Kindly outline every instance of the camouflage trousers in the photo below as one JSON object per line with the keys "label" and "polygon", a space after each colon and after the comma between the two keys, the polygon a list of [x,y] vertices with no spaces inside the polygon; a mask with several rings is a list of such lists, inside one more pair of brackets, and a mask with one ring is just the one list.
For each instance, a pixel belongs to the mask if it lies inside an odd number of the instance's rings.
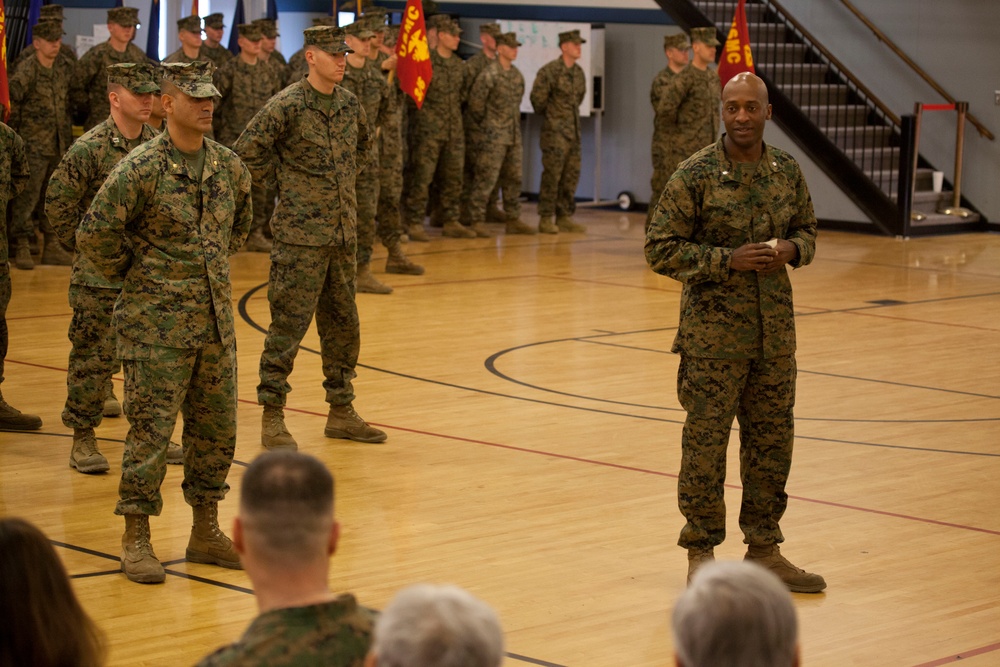
{"label": "camouflage trousers", "polygon": [[6,318],[6,311],[12,295],[12,286],[9,266],[5,261],[0,268],[0,383],[2,383],[4,378],[5,360],[8,349],[9,339],[9,333]]}
{"label": "camouflage trousers", "polygon": [[36,231],[32,216],[37,211],[38,222],[41,230],[46,236],[54,235],[54,231],[44,211],[44,206],[38,204],[43,201],[48,181],[60,160],[60,156],[42,156],[33,154],[29,152],[28,157],[30,172],[30,178],[24,190],[11,202],[12,218],[9,237],[12,241],[22,238],[28,238],[33,237]]}
{"label": "camouflage trousers", "polygon": [[370,263],[376,235],[376,218],[380,185],[380,174],[377,161],[368,165],[358,173],[356,181],[357,211],[357,264],[362,265]]}
{"label": "camouflage trousers", "polygon": [[125,381],[123,409],[130,426],[125,442],[118,502],[115,513],[120,515],[135,514],[159,515],[162,508],[161,486],[166,472],[166,451],[179,413],[183,415],[182,443],[184,454],[184,476],[182,487],[185,501],[193,507],[222,501],[229,489],[226,479],[234,457],[236,436],[237,378],[236,351],[234,345],[224,345],[217,339],[198,348],[171,348],[135,342],[119,336],[117,347],[123,366]]}
{"label": "camouflage trousers", "polygon": [[[481,140],[482,130],[467,118],[463,120],[465,131],[465,163],[460,218],[463,225],[470,225],[476,222],[484,222],[484,217],[473,218],[471,201],[473,189],[476,177],[477,164],[482,152],[490,148]],[[488,203],[496,201],[499,194],[499,186],[495,185],[489,195]],[[520,182],[518,188],[518,196],[520,193]]]}
{"label": "camouflage trousers", "polygon": [[258,403],[262,405],[284,406],[291,387],[288,382],[300,344],[308,329],[314,315],[320,340],[320,348],[327,402],[333,405],[347,405],[354,400],[353,380],[360,348],[360,326],[355,299],[356,261],[357,251],[355,243],[314,247],[287,244],[276,240],[272,250],[268,292],[271,320],[260,361],[260,383],[257,388]]}
{"label": "camouflage trousers", "polygon": [[376,218],[378,236],[387,248],[399,241],[402,232],[400,214],[400,201],[402,192],[403,164],[400,142],[393,143],[385,142],[379,156],[379,167],[380,179]]}
{"label": "camouflage trousers", "polygon": [[269,234],[269,222],[275,207],[275,190],[254,183],[251,189],[251,193],[253,213],[253,220],[250,232],[261,230],[262,233]]}
{"label": "camouflage trousers", "polygon": [[121,366],[116,354],[116,333],[112,323],[113,309],[121,290],[70,284],[69,299],[73,312],[68,334],[72,346],[69,357],[67,377],[67,398],[62,415],[63,424],[70,428],[94,428],[102,422],[103,403],[111,384],[111,377]]}
{"label": "camouflage trousers", "polygon": [[411,132],[411,144],[409,154],[409,161],[404,177],[404,188],[402,212],[403,221],[406,226],[422,224],[426,213],[432,184],[439,197],[440,219],[443,224],[460,221],[460,204],[464,173],[464,137],[460,127],[447,129],[436,133]]}
{"label": "camouflage trousers", "polygon": [[653,174],[651,178],[651,195],[647,217],[647,227],[648,222],[651,218],[653,210],[668,182],[670,177],[676,169],[678,162],[675,155],[668,151],[663,149],[657,150],[654,145],[653,156]]}
{"label": "camouflage trousers", "polygon": [[743,490],[739,522],[747,544],[768,545],[784,541],[778,524],[787,506],[785,487],[790,468],[794,436],[793,410],[795,394],[796,363],[793,355],[762,360],[707,359],[682,355],[677,380],[678,398],[687,415],[682,438],[682,458],[678,484],[678,505],[687,522],[677,543],[683,548],[708,548],[723,542],[726,532],[724,489],[727,450],[733,419],[738,419],[740,430],[740,465]]}
{"label": "camouflage trousers", "polygon": [[494,202],[498,188],[503,192],[503,205],[507,220],[517,220],[520,215],[520,196],[522,180],[522,147],[520,141],[507,145],[496,145],[484,142],[481,150],[476,157],[476,168],[469,201],[469,214],[472,222],[485,222],[488,205],[492,197]]}
{"label": "camouflage trousers", "polygon": [[579,142],[555,142],[542,144],[542,164],[543,168],[539,193],[538,212],[541,217],[551,216],[566,217],[574,215],[576,208],[575,195],[581,172],[581,148]]}

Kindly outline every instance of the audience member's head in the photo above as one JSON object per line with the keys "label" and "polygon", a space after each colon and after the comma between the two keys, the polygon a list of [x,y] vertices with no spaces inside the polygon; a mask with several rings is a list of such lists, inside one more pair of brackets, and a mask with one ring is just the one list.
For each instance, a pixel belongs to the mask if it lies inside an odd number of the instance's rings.
{"label": "audience member's head", "polygon": [[673,611],[673,628],[676,660],[678,667],[797,667],[799,661],[797,619],[791,597],[786,587],[777,577],[758,565],[740,561],[715,561],[699,568],[685,592],[679,598]]}
{"label": "audience member's head", "polygon": [[366,667],[499,667],[503,657],[503,634],[498,617],[490,606],[459,587],[419,584],[402,589],[377,619],[372,649],[366,661]]}
{"label": "audience member's head", "polygon": [[279,570],[297,570],[320,564],[324,567],[335,550],[340,528],[333,517],[334,499],[334,480],[328,469],[317,459],[309,455],[292,451],[263,453],[249,465],[242,479],[239,512],[234,529],[234,542],[251,577],[256,567]]}
{"label": "audience member's head", "polygon": [[5,626],[0,635],[0,665],[30,665],[34,667],[53,667],[61,665],[96,666],[104,663],[103,635],[80,605],[70,584],[66,571],[50,543],[41,531],[21,518],[0,518],[0,622]]}

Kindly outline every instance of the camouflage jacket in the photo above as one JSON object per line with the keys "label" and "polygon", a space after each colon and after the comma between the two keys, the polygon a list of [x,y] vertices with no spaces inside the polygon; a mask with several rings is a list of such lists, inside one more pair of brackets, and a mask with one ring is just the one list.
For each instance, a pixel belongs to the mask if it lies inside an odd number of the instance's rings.
{"label": "camouflage jacket", "polygon": [[51,68],[44,68],[36,57],[23,60],[9,81],[9,90],[11,105],[10,125],[24,141],[28,154],[44,156],[59,156],[72,144],[72,127],[68,112],[69,96],[69,84],[63,69],[54,64]]}
{"label": "camouflage jacket", "polygon": [[356,174],[367,164],[374,137],[361,104],[353,94],[340,86],[334,87],[332,107],[326,112],[317,91],[304,79],[289,86],[272,98],[252,120],[233,147],[251,171],[255,182],[266,187],[277,187],[280,195],[271,220],[275,239],[285,243],[317,247],[335,244],[345,244],[356,239],[357,213]]}
{"label": "camouflage jacket", "polygon": [[220,649],[201,660],[196,667],[221,667],[238,665],[242,667],[277,667],[295,665],[322,665],[326,667],[361,667],[370,646],[374,620],[370,612],[358,605],[353,595],[343,593],[332,602],[267,611],[255,619],[238,642]]}
{"label": "camouflage jacket", "polygon": [[185,158],[174,145],[167,131],[132,151],[118,163],[96,195],[77,232],[77,250],[85,254],[108,282],[123,281],[123,291],[116,304],[113,319],[118,335],[135,342],[178,348],[195,348],[217,337],[227,346],[235,345],[229,257],[241,248],[252,224],[251,181],[249,172],[232,151],[209,139],[204,140],[205,157],[202,175],[194,174]]}
{"label": "camouflage jacket", "polygon": [[[103,122],[94,127],[72,144],[51,176],[45,194],[45,211],[60,240],[69,248],[75,248],[77,227],[97,192],[115,165],[128,154],[128,141],[121,133],[111,116]],[[77,252],[74,258],[70,284],[121,289],[121,282],[110,283],[91,263],[86,255]],[[138,141],[142,143],[155,137],[157,133],[147,125],[143,125]]]}
{"label": "camouflage jacket", "polygon": [[260,61],[253,65],[246,64],[241,58],[237,57],[229,61],[215,71],[213,80],[221,95],[221,99],[215,111],[213,126],[216,140],[225,145],[231,147],[254,115],[265,105],[270,98],[281,90],[280,82],[275,78],[273,67]]}
{"label": "camouflage jacket", "polygon": [[277,58],[273,56],[280,56],[276,50],[267,61],[262,60],[258,61],[270,69],[272,77],[278,85],[278,90],[284,89],[289,81],[289,73],[288,66],[283,57]]}
{"label": "camouflage jacket", "polygon": [[305,52],[304,47],[292,55],[286,68],[286,80],[289,84],[297,82],[308,74],[308,65],[305,59]]}
{"label": "camouflage jacket", "polygon": [[667,117],[661,110],[661,102],[670,86],[672,81],[677,75],[669,66],[661,70],[654,79],[650,91],[650,101],[654,111],[654,129],[653,140],[655,149],[658,143],[668,142],[672,134],[676,129],[676,121],[672,119],[669,123]]}
{"label": "camouflage jacket", "polygon": [[793,264],[796,268],[810,263],[814,257],[817,223],[808,189],[797,162],[785,151],[764,145],[764,154],[758,164],[733,165],[727,155],[721,138],[682,163],[670,179],[651,217],[645,241],[645,257],[652,270],[683,283],[679,325],[672,351],[697,357],[714,358],[770,358],[795,352],[795,335],[791,285],[786,269],[770,275],[730,270],[733,251],[744,244],[764,242],[772,238],[787,239],[798,247],[799,257]]}
{"label": "camouflage jacket", "polygon": [[[6,210],[8,202],[20,193],[26,186],[30,177],[30,171],[23,141],[13,129],[0,122],[0,210]],[[8,247],[6,225],[0,225],[0,270],[6,270],[8,258]]]}
{"label": "camouflage jacket", "polygon": [[543,148],[552,144],[580,142],[580,120],[579,107],[586,94],[586,80],[582,69],[577,63],[567,69],[561,57],[544,65],[537,73],[530,95],[530,100],[535,113],[543,115],[544,119],[541,135],[541,144]]}
{"label": "camouflage jacket", "polygon": [[199,57],[203,59],[213,62],[217,67],[221,67],[224,63],[234,58],[234,55],[225,47],[221,45],[214,47],[209,46],[203,43],[200,48]]}
{"label": "camouflage jacket", "polygon": [[468,108],[469,114],[480,129],[482,142],[495,146],[519,144],[521,137],[520,106],[524,92],[525,84],[523,76],[514,64],[506,72],[498,62],[494,62],[485,68],[471,87]]}
{"label": "camouflage jacket", "polygon": [[[77,56],[71,47],[65,43],[61,43],[59,53],[54,63],[64,69],[67,81],[71,80],[77,60]],[[28,44],[18,55],[14,61],[8,65],[8,70],[11,75],[22,62],[35,53],[36,50],[33,44]]]}
{"label": "camouflage jacket", "polygon": [[[376,65],[369,61],[361,68],[354,68],[349,62],[345,63],[345,75],[340,85],[355,95],[361,104],[368,120],[373,128],[385,125],[391,110],[389,96],[390,92],[388,84],[382,77]],[[374,161],[377,169],[377,147],[373,141],[373,155],[369,157],[369,162]]]}
{"label": "camouflage jacket", "polygon": [[663,131],[671,135],[677,161],[685,159],[706,146],[715,142],[719,134],[720,122],[721,88],[717,72],[711,68],[704,70],[689,65],[672,78],[655,109]]}
{"label": "camouflage jacket", "polygon": [[456,55],[446,58],[441,57],[435,49],[430,53],[433,73],[422,107],[418,110],[412,99],[408,98],[407,106],[411,132],[437,134],[443,131],[457,130],[462,133],[462,108],[467,94],[465,62]]}
{"label": "camouflage jacket", "polygon": [[194,58],[190,58],[184,53],[183,48],[179,48],[174,52],[168,55],[162,62],[165,63],[185,63],[194,62],[202,59],[202,52],[200,49],[198,57]]}
{"label": "camouflage jacket", "polygon": [[89,129],[106,119],[110,112],[110,103],[108,98],[106,66],[122,63],[145,63],[150,61],[143,51],[133,43],[128,44],[125,51],[119,54],[108,42],[103,42],[88,50],[78,61],[72,83],[76,98],[85,104],[88,113],[84,129]]}

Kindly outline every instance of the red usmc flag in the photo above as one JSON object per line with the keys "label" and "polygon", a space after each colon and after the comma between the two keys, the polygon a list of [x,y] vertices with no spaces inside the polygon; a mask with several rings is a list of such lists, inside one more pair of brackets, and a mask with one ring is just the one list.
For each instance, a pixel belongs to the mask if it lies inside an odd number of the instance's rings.
{"label": "red usmc flag", "polygon": [[10,106],[9,87],[7,75],[7,59],[6,18],[3,0],[0,0],[0,104],[3,108],[2,114],[2,120],[6,122],[10,113]]}
{"label": "red usmc flag", "polygon": [[752,56],[745,10],[745,0],[739,0],[735,15],[723,48],[722,55],[718,67],[718,72],[723,88],[731,78],[740,73],[745,72],[755,73]]}
{"label": "red usmc flag", "polygon": [[401,89],[413,99],[419,110],[422,104],[432,77],[432,67],[421,0],[407,0],[396,48],[398,58],[397,73]]}

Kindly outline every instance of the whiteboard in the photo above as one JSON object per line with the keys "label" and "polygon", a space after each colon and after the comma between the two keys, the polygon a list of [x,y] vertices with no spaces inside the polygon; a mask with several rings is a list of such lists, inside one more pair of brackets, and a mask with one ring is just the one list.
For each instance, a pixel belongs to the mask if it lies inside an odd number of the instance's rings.
{"label": "whiteboard", "polygon": [[[522,43],[515,64],[525,78],[525,91],[520,110],[525,113],[533,113],[529,96],[536,74],[542,66],[561,56],[558,38],[559,33],[579,29],[582,38],[586,40],[581,49],[581,58],[576,62],[583,70],[586,82],[586,94],[580,106],[581,116],[589,117],[594,109],[594,89],[595,75],[603,89],[604,57],[604,28],[587,23],[549,22],[543,21],[497,20],[502,32],[515,32]],[[599,95],[598,100],[603,99],[603,95]]]}

